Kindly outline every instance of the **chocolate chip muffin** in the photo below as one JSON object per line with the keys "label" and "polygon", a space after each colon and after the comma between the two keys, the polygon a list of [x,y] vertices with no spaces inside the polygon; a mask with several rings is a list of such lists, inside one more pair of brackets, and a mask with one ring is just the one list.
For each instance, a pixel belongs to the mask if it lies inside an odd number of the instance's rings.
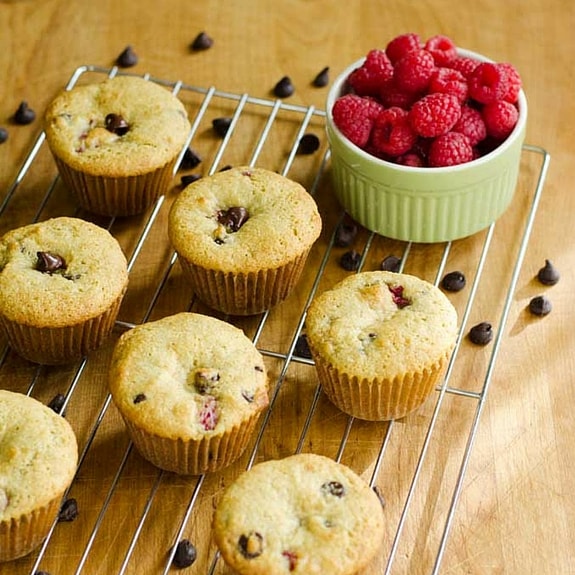
{"label": "chocolate chip muffin", "polygon": [[26,395],[0,389],[0,562],[13,560],[28,554],[40,545],[47,535],[58,514],[63,496],[72,482],[77,467],[78,453],[75,434],[66,420],[38,401]]}
{"label": "chocolate chip muffin", "polygon": [[385,420],[401,418],[419,407],[431,393],[443,374],[456,341],[458,330],[456,311],[442,291],[435,286],[415,276],[385,271],[356,273],[320,295],[311,303],[306,320],[307,339],[322,387],[329,399],[341,410],[360,419]]}
{"label": "chocolate chip muffin", "polygon": [[144,458],[160,468],[181,474],[194,475],[223,468],[241,456],[248,444],[261,413],[268,404],[268,384],[265,366],[261,355],[243,331],[222,320],[199,314],[183,312],[135,327],[122,335],[115,348],[109,374],[109,384],[113,400],[124,420],[133,442]]}
{"label": "chocolate chip muffin", "polygon": [[383,539],[384,517],[382,506],[376,493],[351,469],[326,457],[308,453],[260,463],[242,475],[226,489],[217,505],[213,522],[214,539],[225,561],[234,571],[243,575],[284,575],[289,573],[305,575],[350,575],[358,573],[370,563],[380,547]]}
{"label": "chocolate chip muffin", "polygon": [[189,134],[190,125],[185,107],[175,95],[154,82],[131,76],[117,76],[102,82],[77,86],[56,96],[45,112],[44,121],[46,139],[63,180],[76,195],[81,207],[95,213],[108,216],[127,216],[143,212],[162,194],[166,192],[172,179],[174,166]]}
{"label": "chocolate chip muffin", "polygon": [[269,170],[261,168],[237,167],[201,179],[188,186],[175,201],[170,211],[168,227],[170,240],[178,254],[178,258],[199,299],[211,308],[233,315],[248,315],[260,313],[285,300],[297,284],[311,248],[321,232],[321,221],[315,201],[300,184]]}
{"label": "chocolate chip muffin", "polygon": [[105,229],[78,218],[59,217],[11,230],[0,238],[0,327],[4,332],[10,345],[18,354],[31,361],[43,364],[60,364],[79,359],[99,347],[109,335],[114,325],[128,282],[127,261],[116,239]]}

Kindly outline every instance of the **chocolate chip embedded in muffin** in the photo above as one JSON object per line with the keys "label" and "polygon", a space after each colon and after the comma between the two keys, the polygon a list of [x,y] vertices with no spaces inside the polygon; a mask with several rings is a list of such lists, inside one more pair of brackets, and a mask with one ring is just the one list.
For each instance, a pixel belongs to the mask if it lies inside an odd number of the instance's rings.
{"label": "chocolate chip embedded in muffin", "polygon": [[110,132],[115,134],[119,136],[123,136],[129,131],[130,127],[126,120],[122,116],[118,114],[112,113],[108,113],[105,118],[105,128]]}
{"label": "chocolate chip embedded in muffin", "polygon": [[220,379],[220,375],[217,369],[210,368],[198,368],[194,374],[194,386],[197,392],[202,395],[212,393],[216,387]]}
{"label": "chocolate chip embedded in muffin", "polygon": [[537,277],[542,284],[551,286],[557,284],[560,278],[560,275],[558,271],[554,266],[550,260],[546,259],[545,264],[538,272]]}
{"label": "chocolate chip embedded in muffin", "polygon": [[41,272],[50,274],[56,271],[61,270],[65,270],[67,266],[65,261],[63,257],[57,254],[49,253],[51,252],[37,251],[37,259],[35,269]]}
{"label": "chocolate chip embedded in muffin", "polygon": [[231,207],[226,210],[219,210],[217,213],[217,221],[224,226],[227,232],[230,233],[237,232],[245,223],[249,218],[249,213],[247,209],[238,205],[237,207]]}
{"label": "chocolate chip embedded in muffin", "polygon": [[481,322],[471,328],[469,332],[469,338],[471,342],[477,345],[485,345],[489,343],[493,338],[493,334],[492,325],[488,322]]}
{"label": "chocolate chip embedded in muffin", "polygon": [[134,397],[133,402],[134,404],[138,404],[146,400],[147,398],[145,394],[143,393],[139,393]]}
{"label": "chocolate chip embedded in muffin", "polygon": [[443,277],[441,284],[442,288],[448,291],[453,292],[457,292],[463,289],[466,284],[466,280],[465,276],[462,272],[458,271],[450,272]]}
{"label": "chocolate chip embedded in muffin", "polygon": [[324,483],[321,487],[321,491],[325,494],[331,495],[340,498],[346,494],[346,490],[343,484],[337,481],[331,481]]}
{"label": "chocolate chip embedded in muffin", "polygon": [[238,548],[243,556],[248,559],[254,559],[262,554],[264,545],[263,536],[257,532],[253,531],[246,535],[242,534],[239,538],[238,543]]}

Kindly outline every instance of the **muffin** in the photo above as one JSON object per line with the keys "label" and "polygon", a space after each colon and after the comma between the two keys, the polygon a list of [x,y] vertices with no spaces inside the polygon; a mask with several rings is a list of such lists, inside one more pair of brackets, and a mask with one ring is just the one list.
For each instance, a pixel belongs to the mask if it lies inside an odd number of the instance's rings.
{"label": "muffin", "polygon": [[381,546],[384,526],[383,509],[377,494],[351,469],[326,457],[308,453],[260,463],[244,473],[227,488],[217,505],[213,522],[213,536],[224,560],[236,572],[242,575],[283,575],[289,573],[308,575],[349,575],[357,573],[369,564]]}
{"label": "muffin", "polygon": [[115,238],[103,228],[78,218],[60,217],[13,229],[0,238],[0,325],[13,349],[24,358],[40,364],[60,364],[79,359],[100,346],[112,331],[128,282],[127,263],[123,251]]}
{"label": "muffin", "polygon": [[200,314],[184,312],[140,325],[122,335],[115,348],[110,369],[109,384],[113,400],[124,420],[131,439],[143,457],[159,468],[185,475],[195,475],[220,469],[234,462],[245,450],[261,413],[268,404],[268,385],[266,371],[262,356],[243,331],[221,320]]}
{"label": "muffin", "polygon": [[26,555],[39,546],[46,537],[59,512],[63,496],[73,480],[78,460],[77,444],[75,434],[66,420],[38,401],[26,395],[0,389],[0,493],[0,562],[9,561]]}
{"label": "muffin", "polygon": [[46,139],[64,183],[76,194],[80,206],[88,211],[107,216],[128,216],[144,212],[169,187],[177,159],[185,144],[190,130],[190,125],[185,107],[178,98],[162,86],[138,77],[116,76],[102,82],[77,86],[56,96],[45,111],[44,124]]}
{"label": "muffin", "polygon": [[384,271],[355,273],[320,295],[310,304],[306,320],[307,338],[320,383],[328,398],[342,411],[357,418],[368,420],[389,420],[403,417],[423,404],[443,375],[456,341],[458,330],[458,321],[455,308],[439,288],[415,276]]}
{"label": "muffin", "polygon": [[265,311],[287,298],[299,280],[310,250],[321,231],[321,221],[315,201],[300,184],[278,174],[261,168],[237,167],[203,178],[189,185],[176,200],[170,210],[168,228],[169,236],[184,271],[188,277],[198,298],[209,307],[231,315],[251,315]]}

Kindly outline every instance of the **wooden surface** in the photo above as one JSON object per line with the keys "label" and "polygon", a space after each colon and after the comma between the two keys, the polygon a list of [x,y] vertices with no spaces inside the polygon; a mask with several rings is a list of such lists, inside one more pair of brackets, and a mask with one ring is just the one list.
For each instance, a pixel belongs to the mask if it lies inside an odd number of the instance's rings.
{"label": "wooden surface", "polygon": [[[78,66],[89,64],[110,67],[126,45],[131,44],[141,59],[132,72],[203,87],[267,98],[279,78],[289,74],[297,89],[288,102],[322,109],[327,90],[311,87],[312,78],[326,65],[333,74],[397,34],[414,30],[423,37],[447,33],[460,45],[498,60],[513,62],[521,72],[529,104],[527,142],[547,149],[552,161],[518,279],[478,427],[439,572],[446,574],[575,574],[575,502],[573,346],[568,331],[574,320],[572,289],[575,264],[572,235],[575,200],[572,169],[575,144],[575,108],[572,94],[575,4],[567,0],[476,0],[472,3],[432,0],[415,2],[381,1],[158,1],[0,0],[0,124],[10,129],[9,140],[0,146],[0,200],[5,197],[42,127],[39,120],[28,126],[14,126],[9,119],[23,99],[39,114]],[[8,352],[0,368],[0,385],[48,401],[58,392],[69,395],[66,413],[86,454],[71,491],[81,509],[77,521],[58,524],[43,554],[0,566],[0,575],[21,575],[39,568],[53,574],[162,573],[173,542],[181,535],[198,545],[198,561],[186,573],[207,573],[213,556],[208,527],[221,488],[247,466],[249,453],[230,469],[201,480],[160,474],[131,450],[117,412],[107,404],[106,368],[113,340],[83,365],[39,370]],[[260,334],[257,318],[239,322],[263,350],[278,394],[254,460],[285,456],[300,448],[336,457],[345,437],[341,459],[370,481],[378,464],[375,481],[386,500],[387,540],[370,573],[383,574],[436,402],[432,400],[417,413],[394,425],[354,422],[346,436],[347,420],[320,395],[313,406],[317,382],[311,365],[292,361],[284,372],[283,354],[287,353],[339,214],[326,174],[316,192],[326,227],[295,295],[272,312]],[[444,398],[388,573],[428,574],[434,564],[478,401],[465,395],[447,393]],[[468,323],[499,321],[539,167],[526,153],[515,202],[497,225]],[[168,272],[166,283],[150,314],[148,307],[172,256],[165,235],[165,214],[173,193],[161,208],[141,253],[134,259],[131,287],[119,319],[132,324],[188,308],[193,299],[176,265]],[[444,246],[412,246],[405,269],[434,281],[439,270],[461,269],[473,279],[485,236],[454,242],[441,269]],[[43,148],[0,219],[1,230],[33,220],[56,169]],[[489,367],[490,347],[477,349],[463,341],[451,384],[454,388],[480,393]],[[201,173],[251,158],[255,136],[250,132],[224,154],[218,167],[210,163],[220,145],[205,129],[193,141],[204,157]],[[256,163],[282,171],[295,133],[289,117]],[[111,229],[131,256],[146,218],[111,223]],[[76,213],[73,199],[59,182],[39,217]],[[294,160],[288,174],[311,188],[322,158],[319,154]],[[374,269],[385,254],[402,253],[403,244],[376,237],[370,244],[364,267]],[[549,289],[533,279],[547,257],[562,273],[561,282]],[[531,297],[544,293],[553,301],[552,314],[536,320],[525,311]],[[346,274],[337,264],[338,251],[330,255],[318,289],[325,289]],[[189,45],[199,31],[206,31],[216,40],[210,51],[191,53]],[[193,116],[202,98],[186,90],[181,95]],[[206,116],[229,112],[236,105],[223,101]],[[321,117],[313,116],[308,130],[323,136]],[[468,292],[452,296],[458,311],[464,312]],[[220,560],[215,572],[227,573]],[[309,429],[304,425],[312,407]]]}

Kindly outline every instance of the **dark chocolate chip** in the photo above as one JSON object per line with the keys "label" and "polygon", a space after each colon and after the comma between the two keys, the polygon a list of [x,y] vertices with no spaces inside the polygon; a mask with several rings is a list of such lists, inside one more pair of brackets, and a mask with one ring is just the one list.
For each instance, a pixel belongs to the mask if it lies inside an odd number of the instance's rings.
{"label": "dark chocolate chip", "polygon": [[58,517],[58,521],[63,522],[69,522],[73,521],[77,518],[79,514],[77,502],[75,498],[68,498],[63,504],[60,509]]}
{"label": "dark chocolate chip", "polygon": [[551,286],[557,284],[560,278],[560,275],[557,269],[555,268],[550,260],[546,259],[545,264],[538,272],[537,277],[542,284]]}
{"label": "dark chocolate chip", "polygon": [[325,494],[331,495],[339,498],[343,497],[346,493],[346,489],[340,482],[334,481],[330,481],[325,483],[321,487],[321,491]]}
{"label": "dark chocolate chip", "polygon": [[337,247],[348,247],[353,244],[358,233],[358,225],[351,218],[346,218],[338,224],[335,232],[334,241],[334,245]]}
{"label": "dark chocolate chip", "polygon": [[58,255],[49,252],[37,251],[37,260],[35,269],[43,273],[48,273],[50,274],[61,269],[66,269],[66,264],[65,259]]}
{"label": "dark chocolate chip", "polygon": [[326,87],[329,83],[329,67],[324,67],[315,77],[312,83],[314,87]]}
{"label": "dark chocolate chip", "polygon": [[105,118],[105,128],[109,131],[117,135],[122,136],[126,134],[129,131],[130,127],[126,121],[121,115],[113,113],[108,113]]}
{"label": "dark chocolate chip", "polygon": [[26,101],[22,101],[16,111],[13,117],[14,122],[19,125],[26,125],[31,123],[36,119],[36,114],[33,109],[29,107]]}
{"label": "dark chocolate chip", "polygon": [[457,292],[461,290],[465,287],[466,283],[466,279],[463,273],[459,271],[453,271],[446,274],[442,280],[441,285],[444,290],[451,292]]}
{"label": "dark chocolate chip", "polygon": [[382,261],[379,268],[383,271],[388,271],[398,273],[401,267],[402,259],[394,255],[390,255],[385,257]]}
{"label": "dark chocolate chip", "polygon": [[45,571],[37,571],[33,574],[36,575],[50,575],[50,573]]}
{"label": "dark chocolate chip", "polygon": [[254,368],[255,370],[260,372],[264,372],[264,368],[262,366],[258,365],[257,364]]}
{"label": "dark chocolate chip", "polygon": [[314,134],[304,134],[299,141],[297,149],[297,153],[301,155],[308,155],[312,154],[319,149],[320,141],[318,137]]}
{"label": "dark chocolate chip", "polygon": [[9,133],[7,129],[3,127],[0,127],[0,144],[1,144],[7,141],[9,136]]}
{"label": "dark chocolate chip", "polygon": [[195,561],[197,557],[197,552],[195,546],[187,539],[183,539],[178,542],[173,559],[173,564],[178,568],[182,569],[191,566]]}
{"label": "dark chocolate chip", "polygon": [[252,391],[244,390],[241,393],[242,397],[246,400],[247,403],[252,403],[254,400],[254,394]]}
{"label": "dark chocolate chip", "polygon": [[308,342],[307,336],[304,334],[300,334],[296,341],[295,350],[295,354],[300,357],[304,358],[311,359],[312,357]]}
{"label": "dark chocolate chip", "polygon": [[530,300],[529,305],[529,310],[533,315],[540,316],[544,316],[548,314],[552,311],[552,305],[550,300],[545,296],[536,296]]}
{"label": "dark chocolate chip", "polygon": [[202,31],[196,37],[191,44],[190,47],[193,51],[201,51],[206,50],[212,47],[214,42],[213,38],[210,37],[206,32]]}
{"label": "dark chocolate chip", "polygon": [[223,138],[227,133],[230,127],[232,121],[232,117],[220,117],[212,119],[212,126],[217,135]]}
{"label": "dark chocolate chip", "polygon": [[246,559],[253,559],[261,555],[263,551],[263,537],[260,533],[253,531],[247,535],[243,534],[239,537],[238,546],[240,552]]}
{"label": "dark chocolate chip", "polygon": [[226,165],[225,165],[218,170],[220,172],[228,171],[228,170],[232,169],[232,165],[228,164]]}
{"label": "dark chocolate chip", "polygon": [[348,271],[358,271],[361,259],[361,255],[353,249],[344,253],[340,258],[340,264],[342,268]]}
{"label": "dark chocolate chip", "polygon": [[198,393],[202,395],[210,393],[213,391],[220,379],[220,375],[216,369],[203,368],[197,370],[194,375],[194,386]]}
{"label": "dark chocolate chip", "polygon": [[285,98],[291,96],[295,92],[295,88],[289,76],[284,76],[278,81],[274,87],[273,92],[276,97],[281,98]]}
{"label": "dark chocolate chip", "polygon": [[125,68],[132,67],[138,63],[138,57],[132,47],[128,45],[119,55],[116,60],[116,64],[120,67]]}
{"label": "dark chocolate chip", "polygon": [[191,148],[187,148],[183,156],[179,167],[184,170],[193,169],[195,168],[202,162],[202,158],[193,150]]}
{"label": "dark chocolate chip", "polygon": [[228,233],[237,232],[245,223],[249,218],[249,213],[245,207],[232,207],[226,210],[219,210],[217,213],[217,221],[225,227]]}
{"label": "dark chocolate chip", "polygon": [[471,342],[477,345],[486,345],[492,340],[493,336],[493,332],[492,325],[488,322],[482,322],[470,328],[469,334],[469,338]]}
{"label": "dark chocolate chip", "polygon": [[137,404],[146,400],[147,398],[145,394],[143,393],[138,393],[133,399],[133,403],[136,404]]}
{"label": "dark chocolate chip", "polygon": [[197,180],[201,179],[202,176],[199,174],[189,174],[187,175],[182,175],[180,181],[181,181],[181,185],[182,187],[186,187],[192,183],[196,182]]}
{"label": "dark chocolate chip", "polygon": [[66,398],[63,394],[57,393],[48,404],[48,407],[54,411],[55,413],[60,414],[65,403]]}

